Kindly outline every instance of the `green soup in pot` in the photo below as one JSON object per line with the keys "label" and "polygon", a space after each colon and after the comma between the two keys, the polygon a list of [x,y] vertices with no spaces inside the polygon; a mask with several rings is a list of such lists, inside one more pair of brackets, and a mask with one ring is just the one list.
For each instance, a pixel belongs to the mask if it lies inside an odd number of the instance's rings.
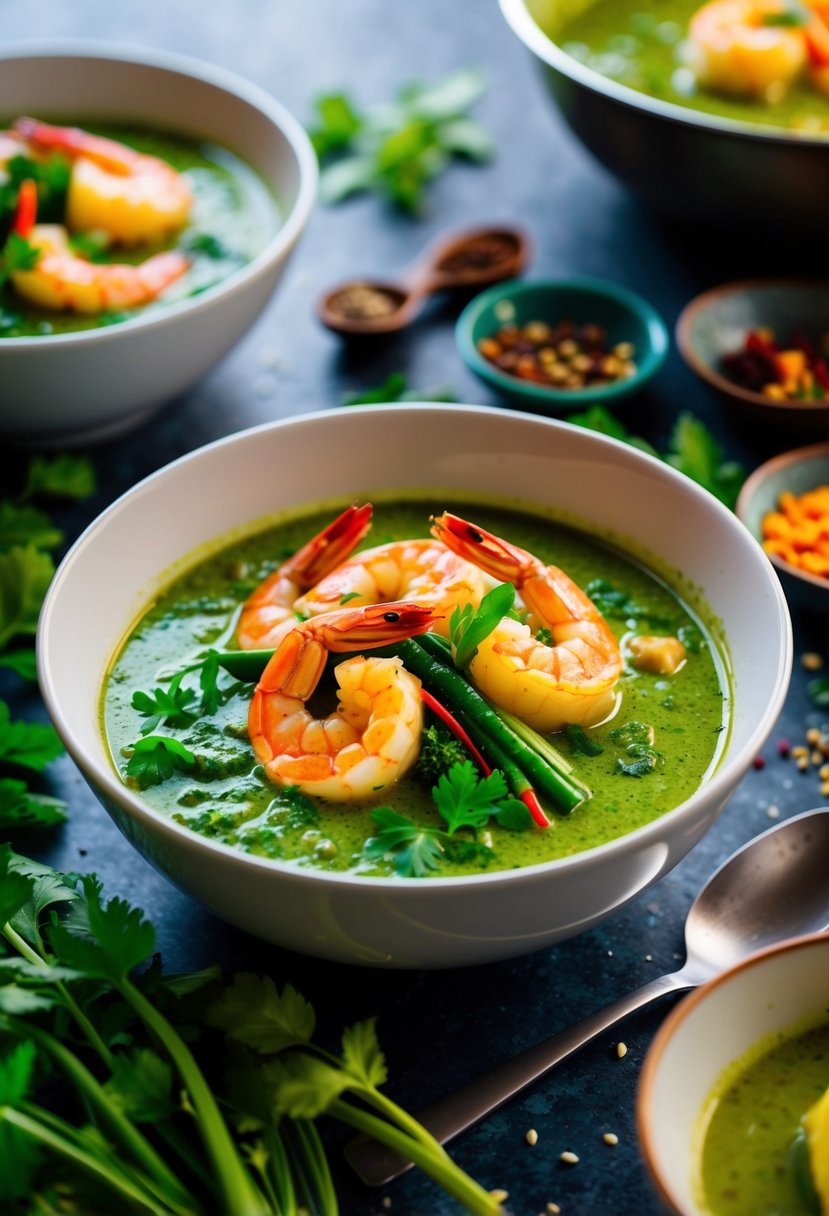
{"label": "green soup in pot", "polygon": [[728,119],[789,129],[811,135],[829,132],[829,97],[812,85],[805,71],[774,101],[729,96],[699,84],[690,65],[687,32],[692,15],[701,7],[701,0],[595,0],[587,3],[570,0],[530,0],[529,8],[543,29],[567,54],[599,74],[653,98]]}
{"label": "green soup in pot", "polygon": [[[593,793],[590,799],[566,817],[547,807],[554,824],[548,829],[512,830],[491,819],[471,850],[456,849],[442,859],[435,877],[515,868],[564,857],[613,840],[653,821],[691,796],[716,768],[727,738],[731,703],[726,655],[719,637],[678,577],[660,575],[614,547],[545,516],[504,504],[458,502],[452,496],[394,503],[375,499],[372,531],[361,547],[429,534],[429,517],[446,507],[562,569],[583,589],[600,578],[613,609],[605,618],[622,644],[634,633],[680,635],[688,645],[686,663],[671,677],[639,670],[627,661],[618,686],[620,707],[611,720],[588,730],[596,755],[583,755],[565,732],[550,737]],[[178,740],[200,760],[194,775],[181,771],[139,792],[150,807],[199,833],[245,851],[307,867],[366,875],[394,875],[394,859],[368,856],[365,845],[374,832],[371,809],[385,805],[427,827],[442,826],[432,798],[432,784],[417,767],[373,801],[346,803],[307,800],[299,807],[287,805],[255,761],[246,730],[252,685],[240,686],[212,713],[180,725],[162,724],[159,731]],[[103,695],[102,718],[114,765],[124,779],[130,751],[147,721],[132,704],[135,692],[169,687],[170,677],[208,649],[235,649],[234,630],[241,605],[258,582],[334,518],[336,508],[284,519],[266,530],[198,558],[155,599],[113,660]],[[629,774],[627,724],[644,724],[651,730],[658,763],[644,775]],[[308,705],[322,717],[334,709],[333,682],[326,677]]]}

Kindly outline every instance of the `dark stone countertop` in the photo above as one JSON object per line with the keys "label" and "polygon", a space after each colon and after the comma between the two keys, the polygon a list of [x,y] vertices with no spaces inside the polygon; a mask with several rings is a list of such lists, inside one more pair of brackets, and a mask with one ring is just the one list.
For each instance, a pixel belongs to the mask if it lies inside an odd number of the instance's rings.
{"label": "dark stone countertop", "polygon": [[[813,250],[781,251],[773,216],[766,240],[713,237],[652,215],[599,168],[573,139],[549,103],[540,76],[504,23],[494,1],[422,0],[415,5],[329,0],[221,0],[107,6],[98,0],[40,0],[35,30],[27,6],[4,6],[5,39],[80,37],[178,50],[235,71],[269,90],[305,122],[315,93],[342,86],[365,104],[387,99],[405,79],[432,79],[470,63],[485,70],[490,87],[475,112],[494,132],[500,154],[482,169],[458,164],[435,182],[427,215],[416,221],[395,215],[375,198],[364,197],[332,209],[317,208],[282,284],[261,319],[227,359],[191,391],[133,433],[92,451],[100,482],[94,499],[60,513],[69,541],[113,499],[156,468],[202,444],[250,425],[337,405],[346,391],[377,385],[398,369],[419,389],[450,384],[461,401],[499,404],[461,365],[452,338],[458,302],[434,301],[410,330],[373,348],[353,350],[317,325],[312,305],[323,288],[353,273],[388,272],[406,265],[438,232],[473,221],[518,221],[529,229],[535,242],[533,276],[588,274],[623,282],[648,297],[671,327],[688,298],[718,282],[788,269],[800,274],[817,270]],[[323,1032],[335,1042],[340,1026],[375,1013],[390,1069],[389,1092],[412,1110],[678,964],[683,956],[682,922],[696,890],[728,853],[774,821],[822,803],[816,771],[804,776],[776,753],[780,736],[800,742],[807,726],[822,722],[807,696],[801,654],[826,647],[824,621],[795,615],[795,674],[783,714],[765,750],[765,767],[748,775],[709,834],[670,875],[603,925],[554,948],[509,962],[443,973],[358,971],[271,948],[224,925],[173,889],[122,839],[68,758],[50,767],[52,787],[72,806],[69,823],[47,840],[27,837],[16,844],[61,868],[98,871],[108,892],[143,905],[155,923],[168,969],[196,968],[209,962],[266,972],[299,988],[319,1007]],[[565,1216],[653,1216],[662,1211],[642,1167],[633,1119],[638,1070],[670,998],[596,1040],[454,1144],[453,1153],[484,1185],[508,1189],[513,1216],[534,1216],[555,1200]],[[772,453],[800,441],[745,430],[685,367],[674,348],[650,390],[619,408],[627,426],[663,448],[679,410],[689,409],[707,421],[729,454],[752,467]],[[442,1216],[458,1209],[428,1181],[414,1172],[381,1193],[365,1189],[333,1152],[343,1213]],[[18,716],[42,716],[40,702],[5,675],[0,686]],[[0,457],[3,493],[17,485],[21,456],[6,449]],[[559,1163],[564,1148],[579,1154],[577,1166]],[[605,1130],[619,1135],[615,1148],[602,1143]],[[523,1139],[531,1126],[539,1133],[533,1149]],[[622,1060],[614,1049],[620,1037],[630,1048]]]}

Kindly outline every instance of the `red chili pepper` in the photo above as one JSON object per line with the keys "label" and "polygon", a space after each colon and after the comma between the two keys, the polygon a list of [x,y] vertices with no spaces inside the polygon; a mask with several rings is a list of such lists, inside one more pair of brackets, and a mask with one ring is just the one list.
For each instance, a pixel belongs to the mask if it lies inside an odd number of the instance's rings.
{"label": "red chili pepper", "polygon": [[528,809],[536,825],[542,828],[549,828],[551,822],[545,813],[534,791],[529,787],[520,794],[520,800],[524,802]]}
{"label": "red chili pepper", "polygon": [[31,179],[25,179],[20,185],[16,209],[11,229],[18,235],[25,238],[29,236],[36,222],[38,198],[36,183]]}
{"label": "red chili pepper", "polygon": [[746,339],[745,348],[747,352],[771,356],[777,353],[780,349],[775,342],[757,331],[749,331]]}
{"label": "red chili pepper", "polygon": [[487,777],[493,770],[459,721],[430,693],[425,689],[421,687],[421,698],[426,706],[441,719],[450,731],[464,744]]}

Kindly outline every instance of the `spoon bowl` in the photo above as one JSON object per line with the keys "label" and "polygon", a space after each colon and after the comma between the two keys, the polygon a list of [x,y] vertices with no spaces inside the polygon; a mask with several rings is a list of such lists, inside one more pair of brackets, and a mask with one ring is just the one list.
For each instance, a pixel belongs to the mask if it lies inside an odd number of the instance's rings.
{"label": "spoon bowl", "polygon": [[[516,1056],[464,1088],[417,1113],[417,1119],[443,1144],[474,1124],[582,1046],[632,1012],[665,994],[694,988],[752,954],[777,943],[829,928],[829,808],[818,808],[787,819],[746,843],[716,870],[697,895],[685,922],[686,961],[678,971],[655,979],[597,1013]],[[348,1160],[365,1183],[376,1186],[384,1185],[412,1167],[410,1161],[368,1137],[359,1137],[347,1147]]]}
{"label": "spoon bowl", "polygon": [[438,292],[476,290],[520,274],[530,258],[530,244],[527,235],[516,227],[503,225],[461,229],[441,238],[428,248],[420,258],[394,280],[362,277],[345,281],[329,289],[318,303],[318,315],[323,324],[332,331],[348,336],[389,334],[402,328],[413,320],[428,295]]}

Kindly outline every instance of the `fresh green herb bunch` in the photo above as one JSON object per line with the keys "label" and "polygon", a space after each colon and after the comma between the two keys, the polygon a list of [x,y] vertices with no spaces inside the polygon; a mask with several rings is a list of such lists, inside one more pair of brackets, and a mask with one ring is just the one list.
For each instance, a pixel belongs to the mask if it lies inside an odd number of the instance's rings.
{"label": "fresh green herb bunch", "polygon": [[315,1120],[325,1112],[409,1157],[470,1212],[496,1216],[501,1203],[461,1170],[427,1131],[380,1091],[387,1074],[372,1018],[345,1029],[338,1055],[313,1042],[316,1015],[306,1000],[288,984],[280,990],[271,978],[245,973],[225,981],[215,966],[196,973],[165,976],[154,950],[156,933],[142,911],[117,898],[106,901],[96,877],[61,874],[0,846],[0,1210],[111,1212],[149,1216],[270,1216],[338,1216],[337,1196]]}
{"label": "fresh green herb bunch", "polygon": [[431,84],[411,83],[401,87],[393,101],[360,111],[345,93],[326,94],[315,99],[316,121],[309,132],[321,163],[320,196],[324,203],[335,204],[358,192],[373,191],[413,215],[421,211],[427,184],[444,171],[455,156],[482,163],[494,156],[494,143],[485,128],[466,113],[485,91],[485,80],[478,70],[467,67]]}
{"label": "fresh green herb bunch", "polygon": [[[8,669],[21,679],[33,682],[36,677],[33,641],[41,605],[56,568],[50,552],[60,545],[64,537],[47,514],[33,502],[46,497],[80,499],[93,493],[95,481],[92,466],[85,457],[63,455],[51,458],[35,457],[29,464],[25,486],[17,498],[0,501],[0,668]],[[64,820],[64,803],[30,788],[30,774],[39,773],[64,751],[52,726],[12,720],[8,705],[0,699],[0,832],[35,826],[49,826]]]}

